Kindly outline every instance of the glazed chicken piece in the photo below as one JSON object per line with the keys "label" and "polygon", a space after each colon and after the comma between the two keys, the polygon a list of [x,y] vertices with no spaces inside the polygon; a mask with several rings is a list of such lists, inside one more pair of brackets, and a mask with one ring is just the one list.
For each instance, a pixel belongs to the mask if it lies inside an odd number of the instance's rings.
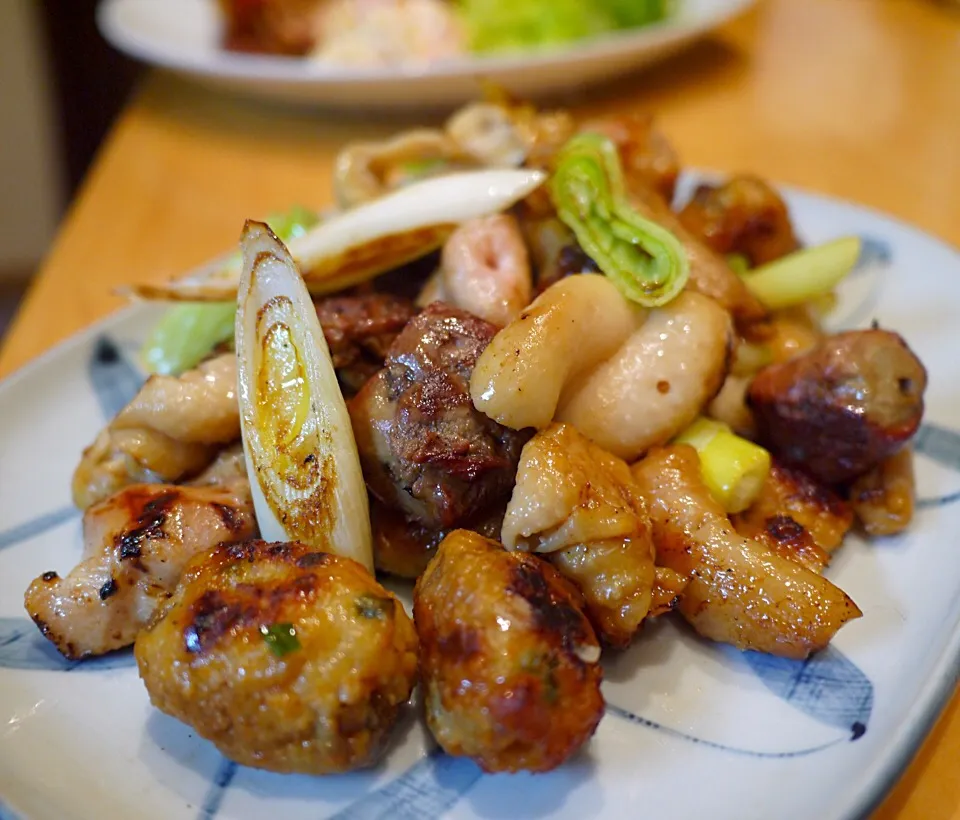
{"label": "glazed chicken piece", "polygon": [[642,187],[651,188],[668,203],[672,201],[680,169],[679,158],[665,136],[655,128],[652,115],[632,112],[621,116],[587,121],[580,126],[579,131],[598,133],[610,139],[618,149],[628,188]]}
{"label": "glazed chicken piece", "polygon": [[703,483],[696,451],[686,444],[655,449],[631,470],[649,506],[658,563],[689,577],[689,583],[679,597],[677,609],[699,634],[713,640],[789,658],[803,658],[827,645],[842,624],[862,614],[852,600],[831,582],[797,562],[783,557],[760,542],[737,535],[725,512]]}
{"label": "glazed chicken piece", "polygon": [[844,332],[826,338],[819,346],[804,355],[762,369],[754,379],[747,395],[756,420],[759,440],[784,462],[802,467],[815,478],[827,484],[843,483],[864,474],[901,448],[918,429],[923,413],[923,396],[927,381],[926,369],[900,336],[888,331],[876,329]]}
{"label": "glazed chicken piece", "polygon": [[[791,468],[774,459],[760,493],[748,509],[733,516],[734,525],[741,534],[751,537],[770,533],[771,524],[788,536],[791,522],[810,535],[814,546],[829,554],[840,546],[853,523],[853,512],[849,504],[837,493],[797,468]],[[828,554],[815,560],[823,565],[829,561]]]}
{"label": "glazed chicken piece", "polygon": [[340,385],[346,395],[354,395],[370,377],[382,367],[388,349],[399,333],[417,311],[410,300],[387,293],[371,292],[327,297],[315,301],[316,311],[330,352]]}
{"label": "glazed chicken piece", "polygon": [[349,409],[365,477],[370,491],[386,505],[404,513],[409,519],[434,529],[452,528],[493,508],[509,494],[525,434],[503,427],[474,408],[469,391],[469,381],[478,357],[497,331],[494,326],[474,316],[435,302],[411,321],[391,346],[384,366],[350,402]]}
{"label": "glazed chicken piece", "polygon": [[199,472],[213,460],[223,445],[237,441],[240,437],[236,359],[234,353],[223,353],[176,377],[157,374],[149,378],[135,397],[110,423],[84,452],[72,482],[74,503],[82,510],[110,496],[129,484],[178,482]]}
{"label": "glazed chicken piece", "polygon": [[[375,567],[377,571],[408,579],[416,579],[422,574],[440,543],[450,531],[427,527],[415,521],[410,521],[401,513],[386,506],[374,497],[370,496],[370,513]],[[475,518],[464,522],[464,528],[493,539],[499,538],[504,515],[504,506],[498,505]]]}
{"label": "glazed chicken piece", "polygon": [[570,425],[554,424],[534,436],[523,448],[515,485],[503,524],[502,541],[507,548],[541,553],[583,593],[587,613],[599,637],[609,646],[626,647],[651,608],[655,570],[650,521],[646,507],[625,462],[596,446]]}
{"label": "glazed chicken piece", "polygon": [[237,465],[244,465],[235,448],[216,461],[206,475],[208,486],[132,485],[86,509],[83,522],[84,551],[79,564],[63,579],[55,572],[45,572],[30,585],[25,596],[25,608],[43,633],[69,660],[98,655],[130,645],[161,603],[172,595],[184,566],[193,555],[220,544],[255,537],[257,530],[245,472],[237,473]]}
{"label": "glazed chicken piece", "polygon": [[885,459],[877,466],[856,480],[850,488],[851,505],[865,532],[871,536],[887,536],[899,533],[906,529],[913,517],[915,498],[915,485],[912,448],[908,446]]}
{"label": "glazed chicken piece", "polygon": [[153,705],[193,727],[200,736],[212,741],[224,755],[242,764],[278,772],[335,773],[373,765],[382,754],[401,706],[409,699],[417,670],[417,639],[412,623],[397,598],[379,584],[359,563],[298,544],[255,541],[205,550],[189,564],[175,593],[136,640],[135,656]]}
{"label": "glazed chicken piece", "polygon": [[486,772],[548,771],[562,764],[591,737],[603,714],[599,644],[582,609],[579,594],[553,567],[530,553],[505,551],[498,543],[460,529],[447,536],[414,589],[414,618],[420,641],[421,682],[428,726],[441,747],[449,754],[472,757]]}
{"label": "glazed chicken piece", "polygon": [[752,268],[779,258],[798,249],[799,243],[794,233],[787,207],[781,196],[762,179],[747,174],[733,177],[720,185],[699,185],[689,203],[679,212],[678,217],[685,227],[716,252],[723,255],[736,253],[745,257]]}

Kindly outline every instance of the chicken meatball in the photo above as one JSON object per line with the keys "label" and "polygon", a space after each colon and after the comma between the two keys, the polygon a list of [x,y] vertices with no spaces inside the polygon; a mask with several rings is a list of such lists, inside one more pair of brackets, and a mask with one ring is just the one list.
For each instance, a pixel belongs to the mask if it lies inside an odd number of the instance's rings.
{"label": "chicken meatball", "polygon": [[187,723],[230,758],[242,764],[275,771],[320,774],[339,772],[373,765],[381,755],[401,705],[408,700],[415,681],[417,638],[412,624],[399,601],[372,578],[360,564],[295,543],[250,542],[217,548],[194,559],[186,569],[177,591],[138,638],[134,649],[140,672],[155,707]]}
{"label": "chicken meatball", "polygon": [[549,771],[564,762],[592,735],[603,714],[599,642],[583,611],[579,592],[551,566],[532,554],[505,551],[499,543],[460,529],[447,536],[417,584],[414,595],[414,616],[421,644],[421,681],[428,725],[440,745],[450,754],[472,757],[486,772]]}
{"label": "chicken meatball", "polygon": [[918,429],[924,409],[923,397],[927,381],[926,369],[900,336],[888,331],[876,329],[843,332],[829,337],[808,353],[780,364],[770,365],[758,373],[748,390],[748,401],[755,414],[760,441],[785,462],[803,468],[815,478],[827,484],[840,484],[862,475],[899,450]]}

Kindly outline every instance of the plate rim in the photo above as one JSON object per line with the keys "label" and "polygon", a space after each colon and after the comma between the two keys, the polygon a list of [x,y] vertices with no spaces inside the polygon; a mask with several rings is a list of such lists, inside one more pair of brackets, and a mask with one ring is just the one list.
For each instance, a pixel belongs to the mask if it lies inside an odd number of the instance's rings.
{"label": "plate rim", "polygon": [[687,21],[667,18],[641,27],[598,35],[585,40],[533,53],[484,57],[468,56],[432,65],[379,68],[337,67],[299,58],[233,53],[218,49],[202,53],[183,51],[179,57],[166,46],[166,39],[142,40],[126,28],[118,18],[124,7],[140,0],[100,0],[95,15],[97,26],[102,35],[112,46],[136,59],[156,66],[200,76],[239,81],[272,82],[304,87],[361,85],[373,82],[393,85],[408,82],[452,81],[548,67],[574,59],[581,60],[622,57],[650,45],[664,45],[691,38],[717,27],[749,10],[759,0],[717,0],[721,5],[714,11]]}
{"label": "plate rim", "polygon": [[[960,617],[958,617],[946,639],[944,647],[919,690],[910,709],[890,732],[886,750],[872,757],[867,777],[859,789],[837,805],[834,817],[852,820],[868,817],[887,797],[900,780],[954,696],[960,679]],[[0,380],[0,396],[7,395],[23,382],[75,347],[90,342],[109,328],[122,322],[135,312],[153,309],[150,302],[139,300],[114,310],[72,334],[16,368]],[[770,182],[776,189],[788,195],[817,200],[852,209],[947,251],[960,267],[960,246],[882,210],[841,197],[798,186]],[[30,820],[9,798],[0,792],[0,820]],[[680,178],[688,184],[727,173],[706,169],[686,168]]]}

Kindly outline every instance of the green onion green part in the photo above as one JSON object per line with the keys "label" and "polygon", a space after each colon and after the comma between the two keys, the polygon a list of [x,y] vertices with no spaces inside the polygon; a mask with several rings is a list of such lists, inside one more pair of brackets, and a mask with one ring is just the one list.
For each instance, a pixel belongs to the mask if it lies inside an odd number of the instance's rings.
{"label": "green onion green part", "polygon": [[301,648],[301,645],[297,637],[295,628],[289,623],[282,623],[270,626],[262,625],[260,631],[264,641],[275,656],[282,657]]}
{"label": "green onion green part", "polygon": [[769,311],[790,307],[809,302],[830,293],[855,266],[861,252],[861,240],[857,237],[844,237],[810,248],[803,249],[756,268],[741,276],[745,285]]}
{"label": "green onion green part", "polygon": [[[234,333],[236,306],[235,301],[224,303],[181,303],[167,310],[147,338],[141,351],[141,357],[149,373],[177,375],[196,366],[217,346],[232,341]],[[286,242],[303,234],[320,221],[317,213],[301,206],[295,206],[288,211],[268,217],[267,222],[278,236]]]}
{"label": "green onion green part", "polygon": [[681,292],[690,274],[687,256],[679,240],[663,227],[643,217],[627,202],[623,174],[616,148],[610,140],[597,134],[585,133],[574,137],[560,150],[550,185],[550,191],[560,219],[574,232],[581,247],[614,283],[625,297],[645,307],[656,307],[667,303]]}

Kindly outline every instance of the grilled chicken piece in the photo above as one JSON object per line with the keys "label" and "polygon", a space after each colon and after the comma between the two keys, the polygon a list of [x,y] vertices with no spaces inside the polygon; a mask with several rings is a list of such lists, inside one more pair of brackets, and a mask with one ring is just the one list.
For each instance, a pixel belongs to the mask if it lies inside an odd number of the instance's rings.
{"label": "grilled chicken piece", "polygon": [[815,478],[828,484],[843,483],[866,473],[903,446],[918,429],[923,413],[923,396],[927,381],[926,369],[900,336],[885,330],[859,330],[832,335],[807,354],[761,370],[752,383],[747,397],[755,416],[760,441],[785,462],[802,467]]}
{"label": "grilled chicken piece", "polygon": [[737,535],[722,507],[710,494],[701,477],[696,451],[686,444],[655,449],[631,470],[649,505],[658,563],[691,578],[679,599],[678,610],[700,635],[736,646],[791,658],[802,658],[826,646],[842,624],[862,614],[846,593],[805,567],[774,552],[760,542]]}
{"label": "grilled chicken piece", "polygon": [[178,482],[201,471],[213,460],[223,445],[237,441],[240,437],[236,359],[234,353],[224,353],[177,377],[158,375],[149,378],[135,397],[110,423],[84,452],[72,480],[74,503],[82,510],[131,484]]}
{"label": "grilled chicken piece", "polygon": [[636,186],[651,188],[668,203],[672,201],[680,169],[678,156],[664,135],[655,127],[652,115],[632,112],[616,117],[590,120],[580,125],[579,132],[598,133],[610,139],[617,148],[624,171],[627,186],[631,189]]}
{"label": "grilled chicken piece", "polygon": [[[386,506],[371,495],[370,508],[374,558],[377,571],[408,579],[416,579],[421,575],[436,551],[439,544],[450,531],[433,529],[414,521],[407,520],[403,514]],[[498,506],[465,523],[463,527],[486,537],[495,539],[499,538],[504,514],[504,506]]]}
{"label": "grilled chicken piece", "polygon": [[537,557],[523,552],[506,552],[498,543],[460,529],[446,537],[414,590],[414,618],[420,641],[421,682],[428,726],[441,747],[450,754],[472,757],[486,772],[547,771],[563,763],[591,737],[603,714],[599,643],[581,608],[579,593],[552,567]]}
{"label": "grilled chicken piece", "polygon": [[915,486],[912,448],[905,447],[856,480],[850,489],[850,498],[853,509],[865,532],[871,536],[886,536],[896,534],[906,529],[913,517],[915,497]]}
{"label": "grilled chicken piece", "polygon": [[189,564],[173,597],[165,603],[151,625],[137,636],[135,653],[141,675],[155,707],[187,723],[233,761],[273,771],[324,774],[374,765],[381,755],[402,704],[408,700],[416,678],[416,633],[400,602],[356,562],[295,543],[272,544],[254,541],[235,545],[223,545],[199,555]]}
{"label": "grilled chicken piece", "polygon": [[[841,545],[853,522],[853,512],[847,502],[833,490],[812,478],[801,470],[784,465],[775,459],[758,496],[746,511],[733,516],[734,525],[741,534],[754,537],[759,533],[770,533],[770,522],[775,519],[790,519],[807,532],[817,546],[827,553],[831,553]],[[788,534],[789,524],[781,520],[773,525]]]}
{"label": "grilled chicken piece", "polygon": [[651,608],[655,568],[650,522],[646,507],[625,462],[598,447],[569,425],[554,424],[534,436],[523,448],[515,486],[504,521],[502,539],[507,548],[544,553],[549,561],[582,591],[588,616],[604,644],[626,647]]}
{"label": "grilled chicken piece", "polygon": [[678,215],[684,226],[716,252],[723,255],[737,253],[746,257],[751,266],[758,266],[779,258],[798,249],[799,243],[794,232],[786,204],[780,195],[762,179],[747,174],[733,177],[720,185],[699,185],[692,198]]}
{"label": "grilled chicken piece", "polygon": [[740,519],[736,516],[732,517],[737,534],[760,542],[782,557],[794,561],[816,573],[821,573],[829,563],[830,555],[817,544],[810,532],[789,515],[776,514],[762,519]]}
{"label": "grilled chicken piece", "polygon": [[209,486],[133,485],[85,510],[83,525],[85,548],[79,564],[63,579],[55,572],[46,572],[32,583],[25,594],[25,608],[45,636],[69,659],[98,655],[130,645],[161,603],[172,595],[184,566],[192,556],[219,544],[255,537],[257,530],[246,477],[229,483]]}
{"label": "grilled chicken piece", "polygon": [[369,378],[381,368],[390,345],[416,311],[410,300],[387,293],[371,292],[322,298],[315,301],[316,310],[341,386],[347,395],[355,394]]}
{"label": "grilled chicken piece", "polygon": [[410,322],[391,346],[384,366],[350,402],[349,409],[364,472],[370,491],[388,506],[403,512],[410,519],[433,529],[453,528],[498,505],[510,492],[521,448],[528,435],[503,427],[474,408],[469,391],[470,378],[478,357],[497,331],[494,326],[474,316],[435,302]]}

